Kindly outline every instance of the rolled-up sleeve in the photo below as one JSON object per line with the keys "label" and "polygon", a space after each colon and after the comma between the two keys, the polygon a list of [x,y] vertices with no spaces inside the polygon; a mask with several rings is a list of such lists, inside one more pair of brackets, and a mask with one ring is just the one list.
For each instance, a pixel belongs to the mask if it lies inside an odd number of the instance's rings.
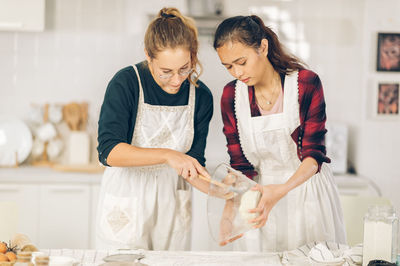
{"label": "rolled-up sleeve", "polygon": [[313,71],[304,70],[299,73],[300,113],[301,125],[296,137],[295,141],[298,141],[298,145],[302,145],[298,150],[300,159],[303,160],[308,157],[314,158],[318,164],[318,171],[319,171],[323,162],[330,163],[330,159],[326,156],[325,135],[327,131],[325,127],[326,117],[326,105],[325,103],[323,89],[320,78]]}
{"label": "rolled-up sleeve", "polygon": [[97,148],[100,162],[104,165],[109,166],[107,163],[107,158],[111,150],[119,143],[127,143],[130,138],[130,129],[133,100],[128,88],[125,85],[114,78],[109,84],[106,91],[100,114],[98,125],[98,146]]}

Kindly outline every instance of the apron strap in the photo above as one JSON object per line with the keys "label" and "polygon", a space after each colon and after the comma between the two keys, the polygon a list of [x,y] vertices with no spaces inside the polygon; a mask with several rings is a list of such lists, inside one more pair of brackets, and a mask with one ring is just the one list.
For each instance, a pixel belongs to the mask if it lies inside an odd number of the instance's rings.
{"label": "apron strap", "polygon": [[257,145],[254,143],[254,139],[251,135],[252,128],[250,104],[248,92],[248,86],[240,80],[236,80],[234,108],[237,125],[239,141],[244,155],[249,162],[256,168],[259,164],[259,158],[253,155],[251,151]]}
{"label": "apron strap", "polygon": [[139,93],[139,103],[144,103],[144,98],[142,86],[141,79],[137,68],[136,65],[133,65],[133,67],[136,73],[137,79],[138,77]]}
{"label": "apron strap", "polygon": [[[191,133],[194,137],[194,122],[195,104],[195,88],[193,84],[190,84],[189,93],[188,105],[190,121],[190,135]],[[185,146],[185,148],[188,152],[189,151],[191,147],[193,142],[193,137],[192,140],[187,142]]]}
{"label": "apron strap", "polygon": [[[260,165],[261,160],[257,154],[258,148],[253,131],[258,127],[264,127],[262,122],[266,120],[263,117],[257,118],[252,118],[251,115],[249,95],[249,90],[247,85],[239,80],[237,79],[235,89],[234,109],[237,122],[237,126],[240,143],[243,153],[247,160],[256,168]],[[290,75],[287,75],[285,79],[284,90],[284,94],[283,119],[285,119],[287,130],[289,135],[300,125],[298,95],[298,72],[295,72]],[[281,121],[274,120],[273,117],[269,117],[269,125],[272,126],[274,125],[279,126]],[[257,119],[257,123],[253,123],[253,119]]]}
{"label": "apron strap", "polygon": [[195,103],[195,89],[194,85],[190,83],[189,94],[188,104],[191,108],[194,107]]}
{"label": "apron strap", "polygon": [[289,131],[288,133],[290,134],[296,130],[300,125],[300,109],[299,102],[298,71],[286,76],[285,83],[285,87],[286,107],[284,104],[284,108],[291,111],[289,112],[288,112],[286,116],[288,125],[289,125]]}

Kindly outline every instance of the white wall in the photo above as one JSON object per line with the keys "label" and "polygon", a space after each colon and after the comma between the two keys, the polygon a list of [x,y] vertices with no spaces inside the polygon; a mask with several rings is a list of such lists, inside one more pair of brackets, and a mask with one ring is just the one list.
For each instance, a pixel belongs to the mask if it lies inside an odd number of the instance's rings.
{"label": "white wall", "polygon": [[354,136],[353,160],[360,174],[372,178],[382,189],[383,195],[391,199],[396,207],[398,215],[400,212],[400,196],[398,192],[400,185],[400,173],[399,169],[400,161],[400,156],[397,154],[400,147],[400,139],[399,135],[400,127],[400,119],[386,120],[382,120],[374,117],[372,113],[374,105],[373,100],[378,82],[383,82],[387,81],[400,83],[400,72],[376,72],[376,63],[377,37],[378,32],[400,32],[400,19],[398,12],[400,9],[400,1],[392,0],[379,1],[371,0],[365,1],[363,36],[362,42],[363,52],[363,57],[362,66],[363,72],[362,81],[359,85],[361,89],[362,95],[361,101],[362,105],[360,111],[363,115],[356,133]]}
{"label": "white wall", "polygon": [[[400,81],[399,73],[377,73],[375,69],[377,31],[400,31],[400,20],[398,13],[400,2],[396,0],[300,0],[296,1],[256,0],[240,1],[226,0],[225,15],[249,14],[249,8],[256,10],[274,7],[283,18],[289,16],[289,22],[280,25],[295,27],[294,35],[301,44],[295,47],[309,66],[320,75],[324,86],[327,105],[328,121],[339,122],[348,125],[350,130],[349,149],[349,159],[359,174],[372,178],[378,183],[385,195],[391,199],[400,211],[400,199],[396,189],[400,184],[400,174],[396,167],[400,162],[396,151],[400,149],[399,119],[390,121],[377,120],[371,116],[371,97],[376,81],[385,80]],[[46,31],[37,33],[0,32],[0,114],[13,115],[27,119],[30,103],[81,101],[89,100],[92,130],[96,130],[98,114],[107,83],[118,69],[143,59],[143,37],[149,14],[155,14],[162,6],[175,6],[186,12],[186,0],[164,1],[151,0],[145,1],[121,0],[47,0],[46,5]],[[211,47],[211,38],[201,37],[200,58],[204,67],[203,80],[214,93],[215,113],[211,125],[206,154],[210,171],[220,162],[228,160],[219,108],[219,101],[223,86],[231,79],[219,62],[216,54]],[[205,196],[195,192],[193,245],[194,249],[205,249],[216,248],[209,238],[207,230]],[[281,36],[286,41],[293,36]],[[265,14],[266,24],[270,24]]]}

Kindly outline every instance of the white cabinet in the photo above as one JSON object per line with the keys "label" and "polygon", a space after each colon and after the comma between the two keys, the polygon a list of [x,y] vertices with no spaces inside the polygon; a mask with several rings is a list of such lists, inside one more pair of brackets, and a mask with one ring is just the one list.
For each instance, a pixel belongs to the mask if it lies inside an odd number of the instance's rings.
{"label": "white cabinet", "polygon": [[[10,184],[0,184],[0,201],[9,202],[14,202],[17,204],[18,222],[16,228],[17,232],[19,232],[28,235],[34,244],[38,241],[38,236],[37,232],[39,203],[38,200],[39,196],[39,192],[36,185],[32,185]],[[0,239],[0,241],[8,241],[8,239]],[[0,217],[3,215],[8,215],[3,213]]]}
{"label": "white cabinet", "polygon": [[96,234],[95,236],[96,230],[97,208],[98,204],[100,189],[100,184],[95,184],[91,186],[91,218],[90,225],[91,223],[90,238],[90,243],[89,248],[91,249],[95,249],[96,247]]}
{"label": "white cabinet", "polygon": [[40,208],[39,223],[39,240],[38,245],[42,248],[71,248],[84,249],[89,247],[89,239],[90,201],[90,185],[62,185],[44,185],[39,189],[41,190],[39,204]]}
{"label": "white cabinet", "polygon": [[45,0],[0,0],[0,31],[43,31],[45,26]]}
{"label": "white cabinet", "polygon": [[365,177],[357,175],[351,174],[344,174],[340,175],[335,175],[334,178],[336,184],[341,195],[362,196],[380,196],[382,195],[381,191],[379,187],[372,179]]}
{"label": "white cabinet", "polygon": [[[22,167],[12,169],[0,168],[0,202],[12,202],[17,204],[19,217],[16,232],[26,234],[38,248],[60,248],[83,249],[94,248],[95,230],[94,228],[96,216],[97,201],[102,173],[81,173],[59,172],[46,168]],[[0,213],[0,226],[2,226],[1,220],[4,214]],[[0,239],[0,241],[8,241],[8,239]]]}

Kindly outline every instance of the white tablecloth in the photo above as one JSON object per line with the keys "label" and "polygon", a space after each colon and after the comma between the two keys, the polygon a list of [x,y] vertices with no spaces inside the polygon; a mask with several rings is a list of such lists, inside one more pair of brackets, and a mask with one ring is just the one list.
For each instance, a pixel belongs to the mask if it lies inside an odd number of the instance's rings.
{"label": "white tablecloth", "polygon": [[[309,260],[308,255],[310,250],[317,243],[313,243],[292,251],[276,253],[259,253],[245,252],[223,251],[159,251],[137,250],[84,250],[62,249],[56,249],[40,250],[51,256],[64,256],[73,257],[82,264],[79,265],[90,266],[96,266],[104,263],[103,258],[109,255],[118,254],[141,254],[145,257],[139,261],[142,263],[150,266],[195,266],[199,265],[224,266],[249,265],[253,266],[262,265],[312,265]],[[346,246],[332,243],[324,243],[336,254],[341,254],[345,259],[344,265],[359,265],[362,251],[361,247],[350,248]],[[333,265],[328,263],[319,265]]]}

